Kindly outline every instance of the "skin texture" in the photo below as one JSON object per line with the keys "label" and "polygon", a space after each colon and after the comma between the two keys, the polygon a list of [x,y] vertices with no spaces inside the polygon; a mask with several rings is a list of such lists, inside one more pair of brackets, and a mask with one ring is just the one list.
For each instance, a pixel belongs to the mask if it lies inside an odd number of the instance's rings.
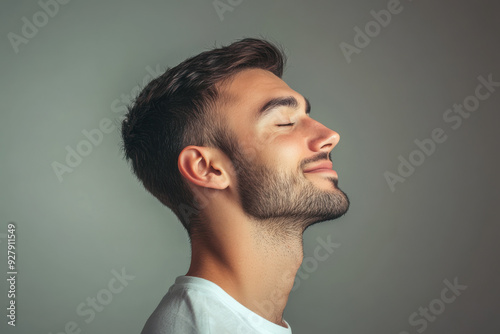
{"label": "skin texture", "polygon": [[[192,255],[190,268],[186,275],[200,277],[213,281],[244,306],[268,320],[284,327],[283,312],[297,272],[303,260],[303,233],[307,227],[315,223],[340,217],[348,210],[349,204],[348,196],[337,187],[338,180],[336,171],[304,172],[317,164],[329,161],[331,151],[339,142],[339,135],[307,115],[305,99],[272,73],[261,69],[246,69],[237,74],[220,88],[227,101],[219,110],[230,132],[229,139],[236,149],[230,156],[215,148],[195,146],[186,146],[179,156],[178,165],[181,173],[195,193],[205,193],[200,232],[191,237]],[[259,109],[272,98],[293,96],[299,103],[298,108],[280,106],[259,118]]]}

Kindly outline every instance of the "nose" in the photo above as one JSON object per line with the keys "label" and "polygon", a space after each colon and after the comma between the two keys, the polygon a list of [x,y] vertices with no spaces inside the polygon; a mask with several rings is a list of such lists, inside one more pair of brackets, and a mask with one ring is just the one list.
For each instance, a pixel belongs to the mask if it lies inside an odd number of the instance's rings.
{"label": "nose", "polygon": [[330,129],[317,121],[313,120],[314,122],[313,126],[311,130],[313,135],[310,138],[309,145],[311,150],[316,152],[323,151],[328,153],[337,145],[340,139],[340,135],[337,132]]}

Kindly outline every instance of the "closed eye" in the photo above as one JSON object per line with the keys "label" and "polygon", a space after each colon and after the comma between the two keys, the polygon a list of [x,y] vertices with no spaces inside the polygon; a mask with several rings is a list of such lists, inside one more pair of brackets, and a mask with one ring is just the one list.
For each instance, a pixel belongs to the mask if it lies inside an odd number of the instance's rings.
{"label": "closed eye", "polygon": [[292,126],[296,123],[287,123],[285,124],[277,124],[277,126]]}

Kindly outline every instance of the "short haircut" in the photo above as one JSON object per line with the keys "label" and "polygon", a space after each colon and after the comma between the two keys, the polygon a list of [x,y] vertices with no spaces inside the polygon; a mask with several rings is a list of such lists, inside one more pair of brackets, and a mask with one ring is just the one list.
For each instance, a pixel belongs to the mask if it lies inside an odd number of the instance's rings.
{"label": "short haircut", "polygon": [[190,145],[218,148],[231,156],[227,140],[227,129],[222,118],[218,116],[217,110],[223,106],[224,98],[218,86],[229,80],[241,70],[255,68],[269,71],[281,78],[286,61],[286,56],[282,49],[264,39],[246,38],[229,45],[203,52],[184,61],[153,80],[142,90],[128,109],[128,113],[122,123],[123,152],[126,160],[131,162],[131,169],[147,190],[175,213],[191,237],[191,228],[197,223],[200,206],[189,186],[178,170],[178,157],[183,148]]}

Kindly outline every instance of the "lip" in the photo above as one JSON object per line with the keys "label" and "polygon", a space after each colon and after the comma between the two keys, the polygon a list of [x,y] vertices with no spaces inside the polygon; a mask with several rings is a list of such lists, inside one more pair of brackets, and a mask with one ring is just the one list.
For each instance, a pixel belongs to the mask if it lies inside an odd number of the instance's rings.
{"label": "lip", "polygon": [[304,173],[308,173],[322,173],[322,172],[334,174],[336,175],[336,171],[335,171],[331,169],[318,169],[314,170],[307,172]]}
{"label": "lip", "polygon": [[324,172],[329,171],[334,172],[332,169],[332,162],[328,161],[329,162],[324,162],[304,170],[304,173],[308,173],[315,172],[313,173],[320,172]]}

